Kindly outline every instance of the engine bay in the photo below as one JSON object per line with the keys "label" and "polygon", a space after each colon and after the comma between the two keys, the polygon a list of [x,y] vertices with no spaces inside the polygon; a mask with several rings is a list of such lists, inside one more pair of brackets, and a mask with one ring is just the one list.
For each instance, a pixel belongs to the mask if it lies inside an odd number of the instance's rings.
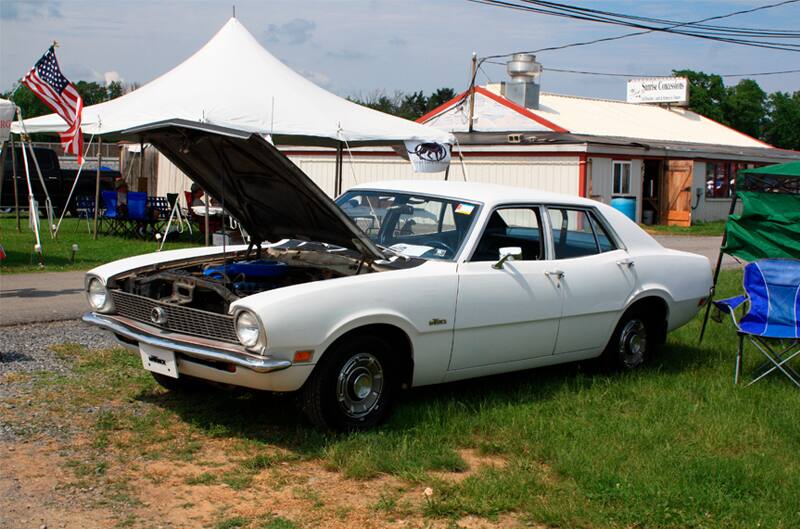
{"label": "engine bay", "polygon": [[227,261],[214,261],[135,273],[115,279],[116,287],[126,292],[158,301],[222,314],[227,313],[229,305],[240,298],[283,287],[349,275],[327,267],[297,266],[279,260],[263,259],[232,259]]}

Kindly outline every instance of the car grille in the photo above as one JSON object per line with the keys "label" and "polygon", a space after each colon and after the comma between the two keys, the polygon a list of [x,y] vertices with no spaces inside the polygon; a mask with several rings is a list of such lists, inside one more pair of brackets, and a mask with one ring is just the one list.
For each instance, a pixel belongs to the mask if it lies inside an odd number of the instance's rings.
{"label": "car grille", "polygon": [[[235,343],[239,343],[235,330],[233,316],[218,314],[173,304],[162,303],[149,298],[116,290],[111,290],[111,295],[116,311],[120,315],[167,330],[183,334]],[[151,313],[155,307],[161,307],[167,312],[166,324],[155,324],[151,318]]]}

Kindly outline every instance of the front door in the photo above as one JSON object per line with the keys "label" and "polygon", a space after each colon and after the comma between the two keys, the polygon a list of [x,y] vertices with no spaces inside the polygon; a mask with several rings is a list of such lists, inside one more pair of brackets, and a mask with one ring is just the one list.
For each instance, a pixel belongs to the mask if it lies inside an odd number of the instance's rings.
{"label": "front door", "polygon": [[691,206],[692,202],[691,189],[693,165],[692,160],[668,160],[666,165],[665,178],[666,199],[664,203],[665,214],[662,218],[666,219],[666,225],[687,227],[691,225]]}
{"label": "front door", "polygon": [[[455,370],[520,361],[553,354],[558,329],[562,303],[557,278],[547,274],[553,263],[546,261],[545,241],[540,207],[527,205],[501,208],[492,213],[474,253],[466,262],[459,265],[459,281],[453,349],[449,370]],[[498,260],[500,248],[517,247],[522,253],[522,259],[508,261],[499,269],[492,267]]]}

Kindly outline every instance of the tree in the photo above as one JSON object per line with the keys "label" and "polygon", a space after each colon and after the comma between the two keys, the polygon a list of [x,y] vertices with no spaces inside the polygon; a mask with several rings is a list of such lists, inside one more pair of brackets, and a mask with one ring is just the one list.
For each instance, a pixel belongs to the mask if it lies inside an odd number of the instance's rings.
{"label": "tree", "polygon": [[756,81],[749,79],[743,79],[738,84],[727,88],[726,98],[723,102],[723,110],[726,122],[735,129],[756,138],[762,138],[767,116],[767,110],[766,105],[767,95],[761,88]]}
{"label": "tree", "polygon": [[456,97],[456,93],[454,89],[450,88],[439,88],[431,94],[428,100],[428,106],[425,112],[429,112],[432,110]]}
{"label": "tree", "polygon": [[796,150],[800,150],[800,90],[792,94],[781,92],[772,93],[768,98],[769,118],[766,124],[764,136],[767,142],[777,147]]}
{"label": "tree", "polygon": [[433,109],[455,97],[456,93],[452,88],[439,88],[426,98],[423,91],[407,93],[398,90],[391,96],[387,95],[385,91],[379,90],[364,96],[360,95],[348,97],[348,100],[376,110],[407,119],[415,120]]}
{"label": "tree", "polygon": [[723,104],[726,98],[727,93],[722,79],[719,75],[713,74],[709,74],[688,70],[674,70],[673,75],[680,77],[687,77],[690,83],[689,108],[693,111],[709,118],[725,124],[729,124],[724,113]]}
{"label": "tree", "polygon": [[[1,95],[0,97],[13,100],[16,105],[20,107],[21,113],[25,119],[52,113],[52,110],[43,103],[27,86],[19,84],[16,91],[10,91]],[[104,86],[96,82],[78,81],[75,84],[77,90],[83,99],[84,106],[88,106],[110,100],[122,95],[122,85],[118,82],[112,82],[108,86]]]}
{"label": "tree", "polygon": [[398,109],[396,115],[397,115],[406,119],[414,120],[426,113],[428,106],[428,100],[422,91],[417,92],[413,92],[404,96]]}

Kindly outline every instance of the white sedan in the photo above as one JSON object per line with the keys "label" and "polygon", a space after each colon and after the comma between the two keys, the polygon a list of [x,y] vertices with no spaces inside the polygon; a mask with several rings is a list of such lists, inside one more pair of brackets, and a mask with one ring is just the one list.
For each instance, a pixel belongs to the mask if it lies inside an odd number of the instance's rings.
{"label": "white sedan", "polygon": [[394,181],[354,187],[333,202],[284,156],[258,136],[178,124],[155,127],[139,132],[235,215],[252,240],[248,246],[185,249],[133,257],[99,267],[87,273],[86,288],[91,309],[83,319],[112,331],[121,343],[137,354],[159,383],[172,390],[205,381],[278,392],[300,392],[302,407],[314,424],[335,429],[369,428],[384,419],[399,389],[600,357],[623,370],[637,368],[670,331],[688,322],[708,299],[712,273],[706,257],[666,249],[619,212],[596,201],[528,189],[438,181]]}

